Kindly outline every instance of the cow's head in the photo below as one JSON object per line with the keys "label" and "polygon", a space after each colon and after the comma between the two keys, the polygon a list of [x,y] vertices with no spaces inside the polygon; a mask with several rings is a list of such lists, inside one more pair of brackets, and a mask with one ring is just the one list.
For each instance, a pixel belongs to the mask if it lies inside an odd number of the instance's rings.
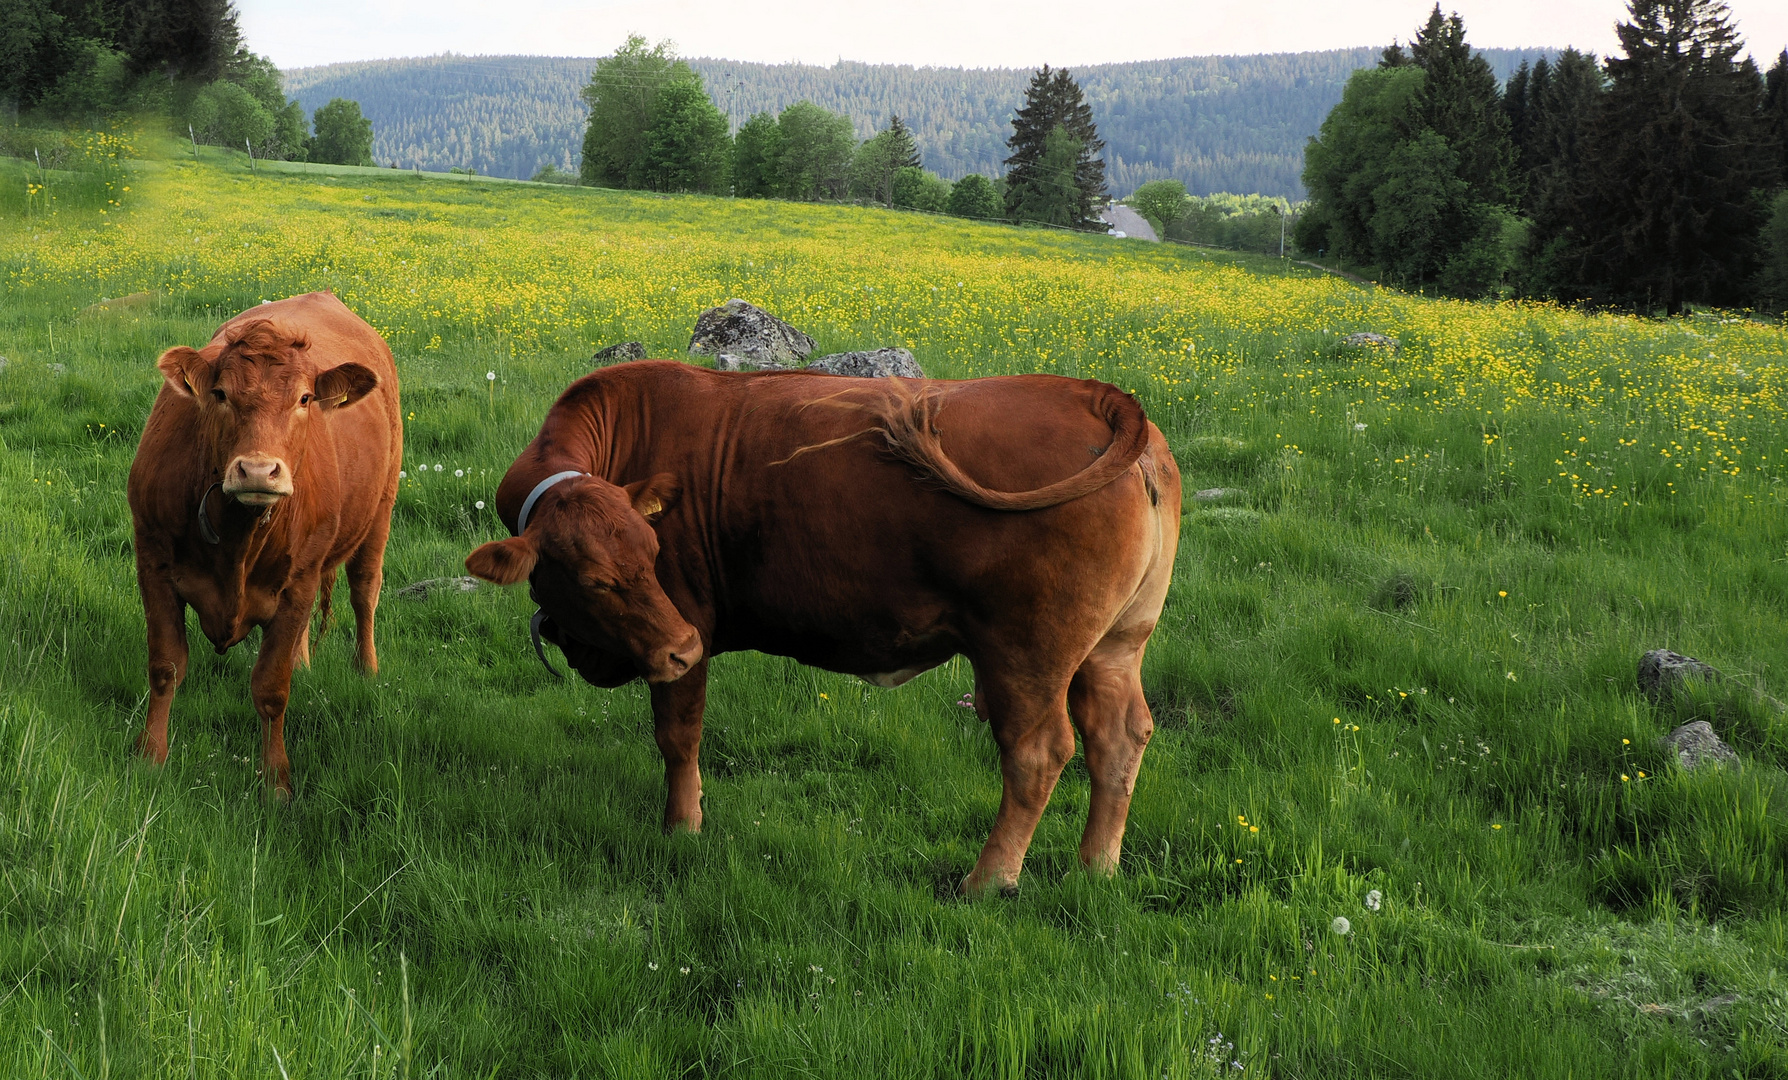
{"label": "cow's head", "polygon": [[312,356],[308,339],[261,318],[232,329],[222,342],[214,342],[201,350],[178,346],[162,354],[157,365],[173,392],[193,399],[200,418],[195,437],[208,447],[225,494],[248,506],[269,507],[292,493],[295,474],[302,466],[311,426],[325,410],[350,407],[378,385],[378,375],[356,362],[329,365],[326,359]]}
{"label": "cow's head", "polygon": [[[618,685],[637,674],[656,684],[677,680],[702,658],[703,646],[697,630],[685,621],[660,586],[654,569],[660,545],[648,519],[662,513],[678,496],[677,482],[668,473],[622,487],[585,475],[550,487],[537,501],[521,536],[480,546],[465,561],[470,574],[504,586],[531,578],[536,598],[550,619],[542,631],[564,649],[569,661],[597,685]],[[621,671],[616,658],[624,658],[627,670]]]}

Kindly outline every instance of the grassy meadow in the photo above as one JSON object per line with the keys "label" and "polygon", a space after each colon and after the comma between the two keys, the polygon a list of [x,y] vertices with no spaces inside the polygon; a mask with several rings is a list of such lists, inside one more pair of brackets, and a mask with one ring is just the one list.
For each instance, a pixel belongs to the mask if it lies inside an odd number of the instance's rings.
{"label": "grassy meadow", "polygon": [[[1713,315],[1661,322],[1532,306],[1423,301],[1258,258],[858,208],[650,195],[349,170],[261,171],[211,150],[63,174],[0,159],[0,929],[0,1075],[23,1077],[1704,1077],[1788,1077],[1788,724],[1750,690],[1788,696],[1788,332]],[[967,901],[952,894],[990,828],[1000,791],[992,738],[959,700],[973,680],[959,660],[892,692],[755,653],[715,661],[707,716],[705,833],[660,836],[662,777],[644,690],[553,683],[528,649],[525,589],[395,597],[404,584],[459,573],[465,552],[504,531],[488,505],[497,479],[595,349],[625,339],[677,357],[698,312],[733,295],[753,300],[814,335],[823,351],[900,344],[939,377],[1042,371],[1109,380],[1135,392],[1175,446],[1189,497],[1176,579],[1145,670],[1159,728],[1141,770],[1120,875],[1094,880],[1076,869],[1087,777],[1071,763],[1039,828],[1019,896]],[[402,377],[408,448],[379,621],[382,674],[360,678],[339,624],[295,679],[287,729],[297,798],[283,809],[262,805],[248,677],[258,637],[220,657],[197,635],[164,769],[131,760],[148,693],[123,479],[159,378],[153,359],[259,301],[325,287],[389,337]],[[1698,655],[1736,677],[1727,687],[1654,708],[1634,688],[1636,657],[1659,645]],[[1684,773],[1655,740],[1696,715],[1712,720],[1746,766]],[[1342,344],[1362,329],[1400,338],[1396,352]]]}

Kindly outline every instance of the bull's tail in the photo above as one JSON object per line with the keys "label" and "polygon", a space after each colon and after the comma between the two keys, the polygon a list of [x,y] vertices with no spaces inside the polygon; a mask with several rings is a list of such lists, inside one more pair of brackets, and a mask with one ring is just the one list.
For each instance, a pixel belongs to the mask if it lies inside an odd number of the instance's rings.
{"label": "bull's tail", "polygon": [[889,453],[938,481],[946,490],[975,505],[1002,511],[1024,511],[1051,507],[1098,491],[1125,473],[1145,453],[1149,438],[1147,416],[1133,397],[1107,384],[1094,383],[1095,397],[1091,408],[1112,427],[1113,440],[1092,465],[1062,480],[1030,491],[1011,492],[989,489],[968,476],[944,451],[935,423],[942,406],[940,390],[930,386],[915,387],[905,380],[891,378],[884,381],[891,391],[887,398],[868,407],[881,422],[868,430],[882,434]]}

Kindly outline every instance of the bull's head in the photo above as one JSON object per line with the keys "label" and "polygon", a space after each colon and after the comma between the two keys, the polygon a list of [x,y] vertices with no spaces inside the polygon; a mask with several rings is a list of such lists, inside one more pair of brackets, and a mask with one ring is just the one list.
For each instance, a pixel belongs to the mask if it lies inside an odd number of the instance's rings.
{"label": "bull's head", "polygon": [[201,350],[178,346],[162,354],[157,365],[172,390],[195,401],[200,419],[195,437],[208,448],[224,494],[256,508],[270,507],[292,493],[296,470],[301,469],[311,425],[324,410],[346,408],[378,386],[378,375],[361,364],[350,362],[326,367],[310,354],[309,341],[264,319],[244,324]]}
{"label": "bull's head", "polygon": [[570,662],[593,684],[613,686],[639,675],[656,684],[677,680],[701,659],[703,647],[698,631],[685,621],[660,586],[654,569],[660,545],[648,519],[664,511],[678,496],[676,480],[667,474],[622,487],[585,475],[556,484],[537,500],[521,536],[480,546],[465,561],[470,574],[504,586],[531,578],[536,598],[548,617],[542,632],[561,646]]}

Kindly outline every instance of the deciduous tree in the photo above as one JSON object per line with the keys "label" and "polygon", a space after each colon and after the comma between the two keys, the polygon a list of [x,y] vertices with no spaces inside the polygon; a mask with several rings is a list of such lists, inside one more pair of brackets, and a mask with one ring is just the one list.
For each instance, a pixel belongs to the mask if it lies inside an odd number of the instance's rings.
{"label": "deciduous tree", "polygon": [[1186,215],[1188,195],[1184,183],[1173,179],[1159,179],[1143,184],[1125,201],[1151,223],[1160,238],[1166,238],[1168,230]]}
{"label": "deciduous tree", "polygon": [[735,196],[743,197],[766,198],[778,196],[780,187],[781,131],[775,116],[765,110],[753,116],[743,124],[734,139],[733,183]]}
{"label": "deciduous tree", "polygon": [[952,215],[971,218],[992,218],[1000,215],[1003,209],[1002,202],[993,182],[983,174],[971,173],[956,181],[952,186],[946,209]]}
{"label": "deciduous tree", "polygon": [[810,102],[800,101],[783,110],[777,121],[780,135],[779,188],[783,197],[800,200],[841,199],[848,193],[849,173],[856,145],[849,117],[832,113]]}
{"label": "deciduous tree", "polygon": [[649,131],[657,118],[659,93],[674,82],[695,78],[687,63],[677,57],[669,40],[651,45],[640,35],[631,35],[615,53],[597,61],[589,82],[579,93],[589,110],[584,137],[580,176],[583,183],[595,186],[638,188],[644,184],[643,161]]}
{"label": "deciduous tree", "polygon": [[658,94],[656,118],[646,134],[642,165],[643,186],[652,190],[688,192],[721,193],[728,191],[732,152],[727,121],[707,95],[698,77],[672,82]]}
{"label": "deciduous tree", "polygon": [[310,161],[323,163],[368,166],[374,164],[371,154],[372,123],[362,115],[358,102],[336,97],[313,113],[314,133],[308,148]]}
{"label": "deciduous tree", "polygon": [[1026,171],[1022,181],[1013,182],[1007,193],[1008,214],[1015,220],[1070,227],[1085,227],[1086,200],[1076,181],[1077,167],[1084,153],[1084,143],[1059,124],[1045,140],[1041,155]]}

